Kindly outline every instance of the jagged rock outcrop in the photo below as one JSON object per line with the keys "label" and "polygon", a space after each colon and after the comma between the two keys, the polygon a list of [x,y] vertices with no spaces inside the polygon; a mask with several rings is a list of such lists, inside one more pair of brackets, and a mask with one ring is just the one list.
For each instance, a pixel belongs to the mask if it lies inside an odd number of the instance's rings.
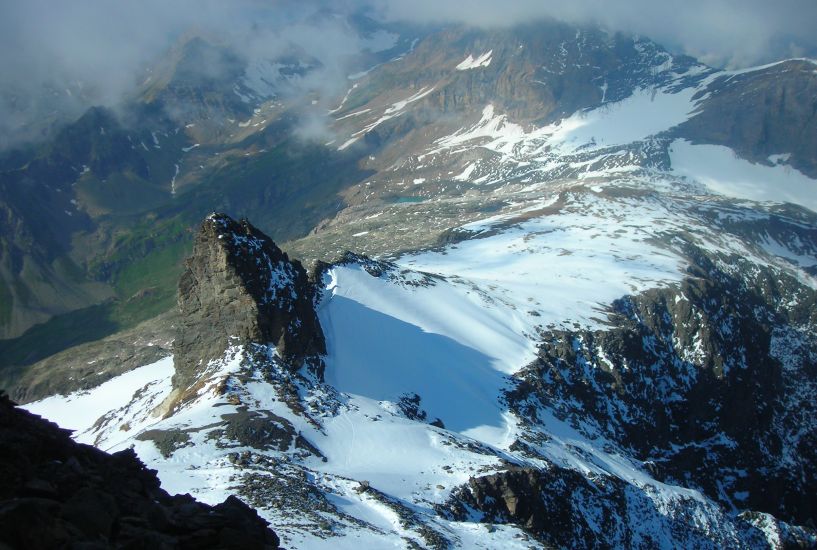
{"label": "jagged rock outcrop", "polygon": [[[793,528],[762,514],[749,514],[734,518],[711,505],[688,496],[671,501],[663,501],[616,477],[606,475],[586,476],[576,471],[550,464],[547,468],[516,467],[491,475],[471,478],[468,484],[456,490],[441,511],[457,519],[464,519],[475,514],[482,522],[519,525],[544,543],[559,548],[661,548],[684,547],[707,548],[761,548],[769,546],[763,531],[773,531],[786,547],[807,548],[813,543],[813,535],[800,528]],[[695,516],[699,521],[690,521],[690,516]]]}
{"label": "jagged rock outcrop", "polygon": [[201,548],[274,549],[279,547],[278,537],[257,513],[232,495],[220,505],[211,506],[198,502],[189,495],[170,495],[161,488],[155,471],[147,469],[130,449],[110,455],[90,446],[75,443],[67,430],[16,407],[4,394],[0,395],[0,480],[0,547],[26,549],[65,548],[114,548],[196,549]]}
{"label": "jagged rock outcrop", "polygon": [[288,258],[271,239],[245,220],[238,222],[223,214],[212,214],[206,218],[196,239],[193,252],[180,279],[178,302],[181,318],[178,323],[174,348],[175,373],[173,382],[178,398],[184,399],[184,394],[194,391],[204,369],[209,362],[221,358],[228,347],[253,343],[274,344],[280,358],[293,372],[308,364],[313,372],[321,379],[323,366],[320,356],[325,353],[325,341],[314,306],[317,291],[299,262]]}
{"label": "jagged rock outcrop", "polygon": [[655,478],[671,484],[697,488],[726,507],[763,511],[787,522],[813,527],[816,515],[814,496],[817,486],[812,466],[816,460],[817,425],[814,421],[814,381],[817,370],[817,343],[815,337],[817,293],[810,287],[770,267],[757,267],[732,257],[729,264],[718,263],[702,251],[692,249],[689,276],[678,288],[652,290],[615,301],[606,329],[545,332],[537,361],[519,373],[520,383],[508,396],[511,407],[534,424],[541,406],[546,405],[571,424],[587,426],[636,455]]}

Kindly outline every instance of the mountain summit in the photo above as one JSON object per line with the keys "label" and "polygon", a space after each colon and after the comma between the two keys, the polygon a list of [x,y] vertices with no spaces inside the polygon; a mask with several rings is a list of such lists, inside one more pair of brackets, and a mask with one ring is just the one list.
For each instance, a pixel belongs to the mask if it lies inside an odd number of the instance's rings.
{"label": "mountain summit", "polygon": [[271,239],[245,220],[238,222],[223,214],[211,214],[204,221],[179,283],[179,310],[181,314],[174,344],[175,375],[173,385],[181,400],[196,393],[197,385],[210,362],[221,358],[230,346],[273,343],[280,359],[295,372],[306,365],[320,378],[323,373],[322,356],[325,352],[324,337],[315,312],[316,290],[299,261],[290,261]]}

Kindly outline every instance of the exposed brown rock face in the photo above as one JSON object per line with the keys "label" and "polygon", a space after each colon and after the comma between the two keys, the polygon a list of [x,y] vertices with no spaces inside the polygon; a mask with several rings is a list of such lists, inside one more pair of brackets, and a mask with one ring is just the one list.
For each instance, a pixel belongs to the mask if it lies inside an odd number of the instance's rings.
{"label": "exposed brown rock face", "polygon": [[322,377],[321,355],[325,353],[324,337],[314,307],[316,292],[301,264],[288,258],[271,239],[246,221],[237,222],[224,214],[212,214],[206,218],[197,237],[192,254],[180,279],[178,303],[181,315],[174,344],[175,363],[174,388],[183,392],[194,386],[203,369],[210,361],[221,358],[228,346],[253,343],[274,344],[281,358],[295,371],[308,363],[315,366],[317,376]]}
{"label": "exposed brown rock face", "polygon": [[[455,517],[463,517],[467,508],[480,511],[484,521],[515,524],[523,528],[549,547],[564,548],[639,547],[638,541],[633,538],[629,523],[656,516],[647,499],[633,500],[635,494],[627,484],[616,478],[601,476],[592,482],[577,472],[553,466],[549,469],[517,467],[491,475],[471,478],[468,484],[453,493],[449,505]],[[656,541],[646,540],[646,547]],[[588,515],[592,515],[596,521],[588,520]],[[636,511],[640,517],[630,517]]]}
{"label": "exposed brown rock face", "polygon": [[817,176],[817,74],[813,62],[798,60],[791,60],[768,68],[730,77],[721,77],[710,85],[710,97],[704,100],[700,112],[678,128],[675,133],[699,143],[711,143],[730,147],[746,158],[755,162],[767,162],[767,157],[774,154],[790,154],[789,164],[813,178]]}
{"label": "exposed brown rock face", "polygon": [[277,549],[279,541],[276,535],[256,512],[233,496],[215,507],[202,504],[188,495],[171,496],[161,488],[155,471],[147,469],[130,449],[110,455],[90,446],[75,443],[70,437],[70,432],[16,407],[4,394],[0,394],[0,489],[0,547],[33,549],[48,548],[115,548],[195,549],[206,548]]}

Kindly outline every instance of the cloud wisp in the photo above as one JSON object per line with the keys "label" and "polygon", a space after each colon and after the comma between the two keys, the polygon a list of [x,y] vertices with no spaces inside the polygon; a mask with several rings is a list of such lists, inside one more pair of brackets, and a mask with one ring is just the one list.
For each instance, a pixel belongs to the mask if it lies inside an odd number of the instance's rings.
{"label": "cloud wisp", "polygon": [[[332,16],[318,1],[239,0],[229,3],[217,0],[141,0],[137,2],[98,0],[76,0],[69,3],[44,0],[30,0],[25,2],[7,2],[0,7],[0,49],[5,52],[0,61],[0,149],[19,141],[35,138],[45,131],[49,122],[77,116],[90,105],[115,105],[135,91],[183,36],[200,35],[228,47],[243,61],[269,59],[294,50],[315,62],[316,67],[304,78],[294,82],[290,93],[313,93],[317,97],[329,97],[341,92],[346,82],[346,66],[353,55],[367,47],[366,41],[351,29],[344,18]],[[223,67],[208,65],[198,69],[210,78]]]}
{"label": "cloud wisp", "polygon": [[498,2],[494,0],[463,0],[456,2],[441,2],[437,0],[372,0],[372,5],[380,17],[391,20],[404,20],[427,23],[458,23],[484,27],[509,26],[545,17],[581,24],[598,24],[614,30],[644,35],[673,50],[689,54],[716,66],[742,67],[782,58],[813,54],[817,48],[817,1],[805,0],[687,0],[681,3],[650,0],[516,0],[509,2]]}
{"label": "cloud wisp", "polygon": [[[269,58],[293,46],[318,61],[320,69],[310,72],[291,93],[314,93],[314,97],[327,98],[340,94],[347,85],[348,60],[372,45],[350,26],[344,15],[364,12],[381,21],[439,25],[453,23],[485,27],[508,26],[548,17],[572,23],[602,25],[612,30],[634,33],[649,37],[673,51],[690,54],[713,66],[741,67],[787,57],[812,56],[817,52],[817,1],[808,0],[688,0],[682,4],[642,0],[509,0],[462,0],[454,2],[435,0],[190,0],[75,0],[71,2],[28,0],[24,2],[3,2],[0,6],[0,103],[0,150],[19,135],[35,134],[61,115],[76,115],[89,105],[113,105],[135,89],[148,70],[181,36],[192,32],[213,36],[232,47],[242,59]],[[321,126],[312,120],[309,135]]]}

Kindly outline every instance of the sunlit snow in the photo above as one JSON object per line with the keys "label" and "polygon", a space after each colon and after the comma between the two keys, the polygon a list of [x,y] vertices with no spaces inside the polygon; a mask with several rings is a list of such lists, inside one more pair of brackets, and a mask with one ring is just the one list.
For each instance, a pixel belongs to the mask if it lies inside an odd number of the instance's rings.
{"label": "sunlit snow", "polygon": [[490,50],[482,54],[475,58],[470,53],[462,62],[457,65],[456,70],[462,71],[480,68],[489,66],[491,62],[491,57],[494,50]]}
{"label": "sunlit snow", "polygon": [[150,388],[163,394],[170,391],[170,379],[173,373],[173,361],[171,356],[152,364],[138,368],[116,377],[90,390],[77,392],[66,396],[56,395],[24,406],[27,410],[56,422],[62,427],[78,431],[77,439],[81,442],[93,443],[96,436],[88,431],[98,419],[105,414],[131,402],[139,392]]}
{"label": "sunlit snow", "polygon": [[809,178],[797,170],[787,165],[768,166],[751,162],[740,158],[729,148],[716,145],[694,145],[685,140],[677,140],[672,143],[670,150],[673,171],[677,174],[701,183],[714,192],[733,197],[760,201],[787,202],[799,204],[817,212],[817,180]]}

